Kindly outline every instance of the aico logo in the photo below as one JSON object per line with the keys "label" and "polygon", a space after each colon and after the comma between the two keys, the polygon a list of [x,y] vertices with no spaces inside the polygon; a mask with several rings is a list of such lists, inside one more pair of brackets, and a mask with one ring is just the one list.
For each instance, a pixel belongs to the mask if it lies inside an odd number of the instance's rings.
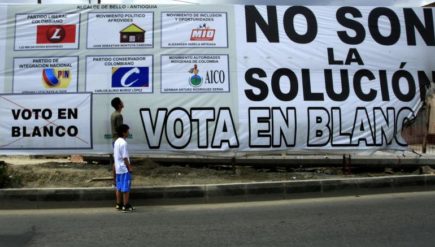
{"label": "aico logo", "polygon": [[197,64],[194,64],[194,67],[190,69],[189,70],[188,72],[192,74],[194,74],[193,75],[189,77],[189,84],[194,87],[200,87],[203,81],[202,77],[199,75],[198,74],[199,70],[198,69]]}
{"label": "aico logo", "polygon": [[37,28],[37,36],[36,43],[38,44],[61,43],[75,43],[76,37],[76,25],[38,25]]}
{"label": "aico logo", "polygon": [[190,40],[193,41],[213,41],[214,39],[215,33],[215,29],[212,29],[209,27],[204,23],[204,24],[199,26],[199,28],[193,29],[192,30]]}
{"label": "aico logo", "polygon": [[133,87],[149,87],[149,67],[112,67],[112,88]]}
{"label": "aico logo", "polygon": [[71,73],[69,69],[65,68],[46,68],[48,69],[43,69],[42,74],[43,84],[45,88],[67,88],[69,85],[71,81]]}

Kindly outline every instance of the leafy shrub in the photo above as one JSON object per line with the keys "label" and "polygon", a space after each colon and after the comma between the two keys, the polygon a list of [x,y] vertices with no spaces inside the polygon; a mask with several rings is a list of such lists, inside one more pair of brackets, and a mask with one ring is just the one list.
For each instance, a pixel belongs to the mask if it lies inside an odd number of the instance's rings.
{"label": "leafy shrub", "polygon": [[11,180],[8,174],[7,167],[4,163],[0,163],[0,188],[4,188],[9,186],[11,182]]}
{"label": "leafy shrub", "polygon": [[18,177],[14,177],[9,174],[8,167],[4,162],[0,161],[0,188],[16,187],[20,185],[21,183],[21,179]]}

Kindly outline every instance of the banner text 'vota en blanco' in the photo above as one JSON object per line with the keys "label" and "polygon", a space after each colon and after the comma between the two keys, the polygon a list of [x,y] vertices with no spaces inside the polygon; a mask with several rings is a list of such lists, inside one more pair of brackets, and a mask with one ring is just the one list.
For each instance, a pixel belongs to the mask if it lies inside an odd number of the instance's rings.
{"label": "banner text 'vota en blanco'", "polygon": [[0,149],[88,149],[92,148],[91,125],[91,106],[92,98],[90,93],[83,93],[81,94],[55,94],[45,95],[44,101],[40,100],[41,95],[35,94],[0,95],[0,115],[2,120],[0,127]]}
{"label": "banner text 'vota en blanco'", "polygon": [[415,116],[426,96],[426,91],[435,77],[433,52],[435,51],[434,14],[432,9],[393,9],[381,7],[375,8],[280,6],[236,6],[236,13],[245,13],[236,17],[236,23],[244,25],[236,27],[238,51],[239,114],[242,148],[284,148],[288,147],[303,148],[359,148],[381,147],[399,148],[407,145],[400,135],[404,123]]}

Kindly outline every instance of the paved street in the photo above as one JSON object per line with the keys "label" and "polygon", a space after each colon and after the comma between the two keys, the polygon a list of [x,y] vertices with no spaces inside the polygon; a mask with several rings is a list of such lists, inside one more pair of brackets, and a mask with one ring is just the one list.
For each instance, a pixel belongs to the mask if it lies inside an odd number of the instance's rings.
{"label": "paved street", "polygon": [[435,192],[421,192],[370,196],[261,202],[171,206],[140,206],[135,213],[120,213],[111,208],[32,210],[0,210],[0,246],[156,246],[370,246],[433,246],[435,242]]}

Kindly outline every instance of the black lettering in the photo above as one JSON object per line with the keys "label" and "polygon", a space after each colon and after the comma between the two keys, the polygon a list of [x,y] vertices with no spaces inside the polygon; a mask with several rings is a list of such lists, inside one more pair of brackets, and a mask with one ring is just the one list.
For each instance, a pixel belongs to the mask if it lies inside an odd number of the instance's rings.
{"label": "black lettering", "polygon": [[65,127],[63,126],[58,126],[55,128],[55,132],[56,136],[61,137],[65,136]]}
{"label": "black lettering", "polygon": [[[52,111],[49,109],[43,109],[42,112],[41,117],[46,120],[51,119],[52,115]],[[38,119],[37,117],[36,119]]]}
{"label": "black lettering", "polygon": [[67,132],[70,137],[74,137],[78,135],[78,130],[77,126],[76,126],[72,125],[74,126],[69,126],[67,130]]}
{"label": "black lettering", "polygon": [[19,116],[21,112],[21,110],[19,109],[11,109],[14,120],[18,120]]}
{"label": "black lettering", "polygon": [[374,143],[374,139],[373,130],[371,126],[370,120],[367,109],[363,107],[357,107],[356,109],[354,122],[351,137],[351,144],[356,145],[354,146],[359,146],[361,142],[364,142],[366,146],[372,146],[376,143]]}
{"label": "black lettering", "polygon": [[268,18],[267,23],[263,18],[255,6],[249,5],[245,7],[245,14],[247,42],[257,42],[257,38],[256,25],[259,27],[267,39],[272,43],[278,43],[279,41],[278,24],[276,6],[267,6],[267,12]]}
{"label": "black lettering", "polygon": [[[398,71],[397,71],[393,74],[392,83],[393,91],[397,98],[402,101],[407,102],[411,101],[414,97],[416,92],[416,88],[415,81],[411,74],[408,71],[402,70]],[[404,79],[401,81],[406,81],[408,85],[408,91],[406,94],[402,93],[401,89],[400,84],[401,79]]]}
{"label": "black lettering", "polygon": [[34,109],[32,110],[34,114],[34,118],[37,119],[39,119],[40,115],[39,117],[39,113],[41,112],[41,109]]}
{"label": "black lettering", "polygon": [[68,109],[64,108],[59,108],[58,111],[58,119],[66,119],[66,110]]}
{"label": "black lettering", "polygon": [[408,45],[415,46],[416,44],[416,35],[415,31],[416,29],[424,41],[428,46],[435,46],[434,20],[431,8],[423,8],[424,16],[424,26],[412,8],[404,8],[404,17],[406,26],[407,40]]}
{"label": "black lettering", "polygon": [[359,98],[364,101],[370,101],[374,100],[377,94],[377,93],[374,89],[370,89],[369,93],[364,93],[362,89],[362,78],[365,77],[370,80],[370,81],[375,79],[375,77],[371,71],[370,70],[362,69],[363,70],[359,70],[355,73],[353,81],[354,87],[355,92],[358,97]]}
{"label": "black lettering", "polygon": [[283,142],[286,147],[294,147],[296,143],[297,124],[296,113],[296,108],[292,107],[287,107],[285,114],[280,107],[272,107],[272,147],[281,147]]}
{"label": "black lettering", "polygon": [[335,60],[334,56],[334,52],[333,48],[327,48],[328,58],[328,63],[331,65],[342,65],[345,63],[341,60]]}
{"label": "black lettering", "polygon": [[161,143],[163,134],[164,126],[166,123],[166,116],[169,109],[163,108],[158,108],[156,114],[155,121],[153,121],[151,114],[151,110],[148,108],[142,108],[139,110],[147,143],[150,149],[156,149],[160,148]]}
{"label": "black lettering", "polygon": [[[378,43],[384,45],[393,45],[399,41],[400,37],[400,22],[398,17],[394,11],[388,8],[380,7],[372,10],[369,15],[368,19],[370,32],[374,40]],[[382,15],[389,19],[391,30],[389,36],[384,36],[380,33],[379,29],[379,19]]]}
{"label": "black lettering", "polygon": [[[272,90],[274,94],[279,100],[284,101],[290,101],[294,99],[297,95],[298,91],[298,80],[295,74],[292,70],[284,68],[279,68],[281,69],[276,70],[272,76]],[[285,93],[281,91],[280,82],[282,80],[280,80],[282,76],[285,76],[289,78],[290,88],[289,92]]]}
{"label": "black lettering", "polygon": [[23,129],[22,133],[23,131],[23,137],[30,137],[32,136],[28,133],[27,132],[27,127],[24,126],[22,129]]}
{"label": "black lettering", "polygon": [[331,130],[332,128],[331,135],[332,133],[331,142],[331,146],[352,146],[351,141],[351,134],[343,131],[342,122],[342,116],[341,109],[338,107],[332,107],[331,110]]}
{"label": "black lettering", "polygon": [[380,146],[384,145],[384,140],[386,143],[386,145],[391,145],[393,140],[394,134],[395,132],[396,134],[395,125],[395,109],[391,107],[386,108],[387,112],[386,115],[381,107],[377,107],[373,109],[373,116],[376,121],[374,121],[375,145]]}
{"label": "black lettering", "polygon": [[28,109],[24,109],[23,108],[22,113],[21,115],[22,119],[27,120],[31,119],[32,115],[32,112]]}
{"label": "black lettering", "polygon": [[308,69],[302,69],[303,89],[304,96],[304,100],[311,101],[322,101],[324,100],[324,96],[323,93],[314,93],[312,92],[310,76],[310,70]]}
{"label": "black lettering", "polygon": [[68,119],[78,119],[78,109],[76,108],[69,108],[68,111]]}
{"label": "black lettering", "polygon": [[209,127],[209,122],[214,121],[215,119],[215,109],[213,108],[191,108],[190,110],[190,114],[192,121],[197,123],[197,138],[198,148],[208,148],[209,142],[209,137],[208,133]]}
{"label": "black lettering", "polygon": [[330,69],[326,69],[324,70],[325,78],[325,84],[327,94],[330,99],[334,101],[345,101],[349,96],[350,89],[349,85],[349,81],[348,70],[340,70],[341,93],[336,93],[334,89],[334,84],[332,70]]}
{"label": "black lettering", "polygon": [[358,52],[356,48],[351,48],[348,53],[345,64],[348,65],[349,65],[354,62],[358,64],[359,65],[364,65],[364,64],[361,57]]}
{"label": "black lettering", "polygon": [[315,146],[313,147],[326,146],[331,139],[330,118],[330,114],[326,108],[318,107],[308,107],[307,111],[308,117],[308,126],[307,147]]}
{"label": "black lettering", "polygon": [[[295,6],[287,9],[285,13],[283,18],[284,26],[285,31],[288,37],[293,41],[300,44],[306,44],[312,42],[316,38],[318,30],[316,18],[313,12],[309,9],[305,7],[301,6]],[[305,34],[300,34],[296,32],[294,23],[294,19],[297,14],[303,15],[307,22],[307,29]]]}
{"label": "black lettering", "polygon": [[54,134],[54,130],[53,126],[44,126],[43,128],[44,136],[53,136]]}
{"label": "black lettering", "polygon": [[249,128],[249,147],[254,148],[259,148],[261,147],[266,148],[271,147],[271,138],[270,133],[271,129],[270,116],[270,109],[265,107],[250,107],[248,112]]}
{"label": "black lettering", "polygon": [[[171,110],[166,117],[166,126],[165,130],[166,138],[169,144],[173,148],[178,149],[182,149],[186,147],[190,143],[192,130],[191,119],[188,111],[182,108],[178,107]],[[177,125],[179,126],[177,129]]]}
{"label": "black lettering", "polygon": [[235,148],[239,147],[239,142],[233,118],[229,107],[224,107],[219,109],[218,116],[217,116],[215,128],[212,139],[212,148],[222,148],[223,144],[227,143],[230,148]]}
{"label": "black lettering", "polygon": [[386,70],[380,70],[379,72],[380,80],[380,84],[382,96],[383,101],[390,101],[388,85],[387,75]]}
{"label": "black lettering", "polygon": [[[398,110],[396,117],[396,130],[401,130],[405,127],[408,122],[413,120],[416,117],[414,112],[411,108],[407,107],[405,107]],[[398,145],[406,147],[408,145],[405,140],[400,136],[402,135],[394,135],[396,141]]]}
{"label": "black lettering", "polygon": [[32,132],[32,137],[41,137],[41,132],[39,128],[40,127],[35,127]]}
{"label": "black lettering", "polygon": [[260,94],[255,94],[253,90],[249,89],[245,90],[245,94],[249,100],[254,101],[263,101],[268,95],[268,88],[267,84],[263,81],[253,78],[254,74],[258,75],[261,79],[267,77],[266,72],[263,70],[259,68],[252,68],[245,72],[245,80],[249,85],[254,87],[260,90]]}
{"label": "black lettering", "polygon": [[11,137],[19,137],[21,134],[20,127],[16,126],[12,126],[11,133]]}
{"label": "black lettering", "polygon": [[351,17],[358,17],[358,18],[362,17],[362,15],[360,11],[356,8],[352,7],[342,7],[337,10],[336,16],[338,23],[347,28],[351,29],[355,32],[355,36],[349,36],[347,32],[345,31],[338,31],[337,33],[340,40],[347,44],[354,45],[362,43],[364,40],[366,35],[364,27],[362,24],[352,19],[347,18],[345,14],[349,14],[353,16]]}

